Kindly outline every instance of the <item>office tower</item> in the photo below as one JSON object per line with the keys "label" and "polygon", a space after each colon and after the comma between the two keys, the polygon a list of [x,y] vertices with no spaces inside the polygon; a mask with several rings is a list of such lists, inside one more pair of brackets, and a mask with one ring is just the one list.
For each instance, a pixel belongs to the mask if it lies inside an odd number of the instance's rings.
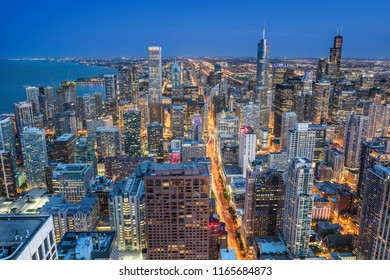
{"label": "office tower", "polygon": [[279,172],[284,172],[286,169],[287,156],[287,152],[286,151],[282,151],[280,152],[270,152],[269,155],[269,169],[274,169]]}
{"label": "office tower", "polygon": [[94,148],[94,141],[92,138],[88,137],[78,137],[74,143],[73,154],[74,155],[73,159],[73,163],[87,163],[92,165],[95,172],[96,174],[97,162],[97,161]]}
{"label": "office tower", "polygon": [[288,133],[287,150],[287,159],[289,163],[296,157],[302,158],[300,157],[306,158],[311,162],[314,156],[314,152],[316,132],[309,129],[309,123],[297,123],[294,129],[290,129]]}
{"label": "office tower", "polygon": [[191,161],[192,158],[205,157],[206,155],[206,143],[201,140],[199,141],[194,140],[190,139],[187,139],[182,142],[181,149],[181,162],[185,163]]}
{"label": "office tower", "polygon": [[151,123],[155,122],[162,123],[164,122],[164,106],[160,103],[148,103],[149,121]]}
{"label": "office tower", "polygon": [[42,112],[41,111],[39,99],[39,88],[37,87],[27,86],[26,88],[25,86],[27,101],[28,101],[32,103],[33,109],[34,114]]}
{"label": "office tower", "polygon": [[202,129],[202,121],[199,115],[198,114],[194,116],[194,123],[192,131],[193,131],[193,137],[195,141],[202,141],[202,134],[203,136]]}
{"label": "office tower", "polygon": [[26,167],[27,178],[27,182],[30,187],[41,187],[46,188],[46,180],[44,172],[46,166],[48,162],[45,135],[44,131],[45,130],[31,127],[25,127],[21,136],[21,141],[23,148],[23,155],[24,163]]}
{"label": "office tower", "polygon": [[324,79],[326,74],[326,62],[325,58],[320,58],[318,63],[317,70],[316,79],[319,80]]}
{"label": "office tower", "polygon": [[297,118],[297,114],[294,112],[283,112],[282,116],[281,129],[281,135],[280,146],[281,150],[285,150],[287,148],[287,144],[288,132],[289,130],[295,128],[295,127],[298,122]]}
{"label": "office tower", "polygon": [[91,119],[96,119],[101,116],[103,115],[102,96],[101,92],[96,92],[92,94],[86,94],[82,96],[83,114],[83,118],[84,120]]}
{"label": "office tower", "polygon": [[55,161],[58,162],[67,163],[71,163],[73,162],[74,152],[74,144],[76,141],[76,135],[74,134],[63,134],[54,141],[54,151]]}
{"label": "office tower", "polygon": [[4,197],[8,198],[8,199],[17,195],[16,188],[15,175],[15,171],[13,163],[13,157],[10,151],[2,150],[0,150],[0,197]]}
{"label": "office tower", "polygon": [[104,159],[106,157],[111,156],[115,156],[115,155],[120,153],[120,137],[119,130],[117,126],[111,126],[109,127],[97,127],[96,132],[96,148],[98,156],[98,160]]}
{"label": "office tower", "polygon": [[161,104],[162,100],[162,56],[161,51],[162,51],[161,47],[153,46],[148,47],[148,61],[149,79],[148,92],[149,98],[149,103],[154,103]]}
{"label": "office tower", "polygon": [[177,63],[176,61],[175,61],[171,69],[171,73],[172,91],[172,98],[182,98],[183,96],[183,94],[181,88],[181,71],[180,67]]}
{"label": "office tower", "polygon": [[263,236],[276,235],[281,228],[282,218],[282,212],[284,208],[285,184],[281,174],[274,170],[270,169],[265,173],[263,173],[259,179],[252,185],[247,187],[247,191],[252,191],[254,199],[253,218],[254,225],[253,226],[253,231],[255,236]]}
{"label": "office tower", "polygon": [[333,142],[334,135],[335,131],[334,127],[330,125],[313,124],[309,124],[309,130],[314,132],[315,134],[315,138],[314,153],[312,161],[315,163],[318,162],[324,161],[324,150],[327,144]]}
{"label": "office tower", "polygon": [[333,84],[334,83],[340,80],[341,76],[341,70],[340,72],[341,62],[341,56],[343,40],[343,36],[337,34],[334,38],[334,44],[333,48],[330,49],[330,54],[329,59],[326,65],[326,72],[327,78],[331,80]]}
{"label": "office tower", "polygon": [[241,125],[243,126],[247,126],[251,127],[259,136],[259,131],[260,129],[259,125],[260,111],[260,106],[255,104],[252,103],[254,102],[250,102],[241,107]]}
{"label": "office tower", "polygon": [[309,252],[309,242],[312,218],[313,199],[312,194],[314,175],[314,171],[311,167],[312,163],[308,159],[298,157],[291,160],[288,169],[288,179],[286,185],[286,190],[284,216],[282,226],[282,234],[289,250],[294,257],[301,258],[308,256]]}
{"label": "office tower", "polygon": [[286,82],[288,78],[295,76],[294,71],[288,64],[278,63],[280,64],[273,64],[272,69],[272,86],[274,89],[277,84],[281,84]]}
{"label": "office tower", "polygon": [[141,115],[139,110],[135,108],[131,109],[127,109],[123,114],[124,124],[123,136],[124,140],[124,152],[129,156],[141,156],[141,140],[140,135]]}
{"label": "office tower", "polygon": [[171,117],[172,122],[171,127],[172,131],[172,135],[173,137],[177,137],[184,136],[184,107],[182,106],[176,105],[178,106],[173,105],[172,108],[172,119]]}
{"label": "office tower", "polygon": [[268,149],[268,140],[269,130],[265,128],[261,128],[259,134],[259,145],[260,149]]}
{"label": "office tower", "polygon": [[56,97],[57,105],[57,112],[60,113],[65,111],[74,110],[76,109],[76,83],[71,81],[66,81],[61,83],[61,88],[57,89],[56,91],[57,99]]}
{"label": "office tower", "polygon": [[0,256],[0,261],[5,260],[58,260],[56,244],[55,240],[53,219],[51,215],[38,215],[34,214],[20,215],[9,214],[5,215],[0,215],[0,228],[2,229],[2,233],[0,236],[0,244],[2,244],[2,253]]}
{"label": "office tower", "polygon": [[375,102],[373,102],[369,107],[368,118],[369,116],[369,122],[367,134],[367,139],[371,139],[375,137],[387,137],[388,135],[389,124],[390,118],[390,104],[379,104]]}
{"label": "office tower", "polygon": [[106,157],[104,164],[104,176],[111,179],[111,181],[116,182],[128,177],[134,172],[135,172],[139,165],[144,161],[153,161],[153,157],[132,157],[125,155],[118,155],[111,157]]}
{"label": "office tower", "polygon": [[258,44],[257,55],[257,72],[256,79],[257,87],[268,86],[269,79],[268,75],[269,67],[269,46],[266,38],[265,37],[265,26],[263,30],[262,38]]}
{"label": "office tower", "polygon": [[109,217],[109,198],[112,193],[113,193],[115,185],[110,179],[106,178],[103,176],[95,176],[94,183],[91,188],[91,193],[96,194],[99,200],[100,213],[105,217]]}
{"label": "office tower", "polygon": [[390,169],[381,165],[376,165],[367,169],[365,180],[365,186],[363,194],[359,224],[359,232],[357,240],[356,252],[359,260],[388,260],[390,257],[390,251],[388,239],[390,231],[388,220],[390,210],[388,206],[388,202],[390,198],[389,193],[390,173]]}
{"label": "office tower", "polygon": [[209,256],[209,241],[208,226],[209,222],[210,176],[206,166],[202,164],[191,163],[179,164],[158,164],[154,163],[150,167],[144,177],[145,193],[145,198],[146,242],[148,247],[147,254],[147,259],[161,259],[206,260]]}
{"label": "office tower", "polygon": [[273,133],[275,137],[281,137],[281,132],[282,114],[285,112],[292,112],[294,108],[294,86],[290,84],[285,83],[281,84],[276,84],[275,94],[274,107],[274,131]]}
{"label": "office tower", "polygon": [[231,116],[227,116],[227,117],[217,119],[217,134],[220,135],[225,134],[227,135],[238,136],[239,119]]}
{"label": "office tower", "polygon": [[329,112],[329,105],[330,97],[332,93],[333,89],[330,82],[326,80],[320,80],[315,83],[314,90],[314,111],[313,122],[317,124],[326,124],[329,118],[328,116]]}
{"label": "office tower", "polygon": [[337,91],[332,95],[330,105],[330,110],[329,114],[331,118],[332,122],[338,122],[345,123],[346,119],[348,115],[355,114],[356,110],[356,91],[351,91],[339,90],[341,91]]}
{"label": "office tower", "polygon": [[19,136],[22,132],[24,127],[34,127],[34,119],[33,106],[31,102],[29,101],[19,101],[21,102],[14,103],[14,108],[16,121],[17,129]]}
{"label": "office tower", "polygon": [[12,120],[8,117],[0,117],[0,150],[4,150],[10,152],[12,158],[12,162],[14,170],[16,170],[17,164],[16,140],[15,138],[14,127]]}
{"label": "office tower", "polygon": [[241,128],[240,129],[239,151],[239,165],[243,171],[243,176],[245,179],[246,175],[246,171],[248,164],[254,161],[255,160],[256,152],[257,135],[256,134],[250,127],[246,126],[245,126]]}
{"label": "office tower", "polygon": [[[145,219],[145,193],[142,167],[139,167],[138,170],[129,177],[119,182],[115,187],[114,191],[111,195],[109,201],[110,225],[111,229],[117,231],[118,245],[118,249],[121,251],[140,251],[146,248],[145,237],[145,225],[147,221]],[[151,162],[142,163],[144,169],[146,169],[150,166]]]}
{"label": "office tower", "polygon": [[215,83],[217,84],[221,83],[222,79],[222,66],[220,64],[216,63],[215,65],[214,63],[214,69],[215,79]]}
{"label": "office tower", "polygon": [[118,101],[115,99],[105,99],[104,104],[105,112],[105,116],[112,116],[113,120],[113,123],[115,126],[118,125]]}
{"label": "office tower", "polygon": [[76,112],[74,111],[63,111],[65,112],[57,113],[54,117],[54,121],[55,135],[58,137],[64,134],[77,134],[77,123]]}
{"label": "office tower", "polygon": [[107,74],[103,76],[104,81],[105,95],[105,100],[116,100],[118,99],[117,88],[117,76],[113,74]]}
{"label": "office tower", "polygon": [[163,132],[163,128],[161,124],[157,122],[153,122],[153,123],[147,125],[148,148],[149,156],[156,156],[156,155],[160,157],[162,156],[162,150]]}
{"label": "office tower", "polygon": [[359,168],[360,164],[361,145],[362,141],[365,141],[367,134],[369,119],[367,116],[359,115],[348,115],[346,123],[345,128],[343,145],[345,158],[345,165],[347,168],[354,169]]}
{"label": "office tower", "polygon": [[90,189],[94,181],[94,172],[93,168],[91,164],[65,164],[59,163],[54,169],[52,174],[53,186],[55,192],[64,194],[64,195],[69,202],[79,203],[86,194],[90,192]]}
{"label": "office tower", "polygon": [[81,201],[77,203],[68,202],[68,201],[64,194],[57,194],[51,197],[49,201],[44,204],[39,212],[42,214],[52,215],[53,217],[56,242],[59,242],[64,235],[68,232],[76,232],[91,231],[95,229],[99,222],[100,214],[99,200],[96,194],[89,193],[81,199]]}

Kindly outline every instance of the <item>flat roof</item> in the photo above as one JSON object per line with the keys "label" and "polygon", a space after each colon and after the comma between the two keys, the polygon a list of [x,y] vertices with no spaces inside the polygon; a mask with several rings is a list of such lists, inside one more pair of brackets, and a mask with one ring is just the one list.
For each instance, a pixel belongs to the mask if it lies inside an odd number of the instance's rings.
{"label": "flat roof", "polygon": [[46,221],[51,218],[51,215],[14,215],[0,215],[0,248],[4,247],[9,249],[10,251],[3,259],[10,257],[10,259],[16,258],[19,253],[25,248],[29,241]]}
{"label": "flat roof", "polygon": [[233,248],[227,248],[225,249],[220,249],[220,252],[221,260],[237,260],[235,252]]}

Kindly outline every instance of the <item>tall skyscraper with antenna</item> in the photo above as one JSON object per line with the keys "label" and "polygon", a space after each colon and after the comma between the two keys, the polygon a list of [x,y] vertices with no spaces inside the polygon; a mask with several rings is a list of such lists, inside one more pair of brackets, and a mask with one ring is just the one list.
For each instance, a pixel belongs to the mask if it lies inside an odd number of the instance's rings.
{"label": "tall skyscraper with antenna", "polygon": [[343,41],[343,37],[339,31],[338,29],[337,33],[338,33],[334,38],[334,45],[330,50],[330,54],[329,59],[326,66],[326,72],[327,78],[331,80],[332,82],[336,82],[340,79],[341,75],[340,66],[341,68],[341,57]]}
{"label": "tall skyscraper with antenna", "polygon": [[260,128],[268,128],[269,122],[270,113],[271,93],[268,89],[269,77],[268,78],[269,68],[269,45],[265,36],[265,25],[263,28],[262,38],[258,44],[257,61],[257,71],[256,94],[256,101],[260,106],[260,117],[259,121],[260,125]]}

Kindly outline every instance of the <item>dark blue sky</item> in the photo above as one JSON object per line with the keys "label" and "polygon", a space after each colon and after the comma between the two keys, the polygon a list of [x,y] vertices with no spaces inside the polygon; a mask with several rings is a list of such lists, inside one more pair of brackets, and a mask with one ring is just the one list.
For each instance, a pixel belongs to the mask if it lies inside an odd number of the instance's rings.
{"label": "dark blue sky", "polygon": [[267,26],[267,37],[271,46],[271,57],[327,57],[338,25],[342,26],[344,38],[343,57],[378,58],[390,58],[390,20],[388,14],[390,4],[389,0],[355,1],[282,1],[243,0],[231,1],[195,1],[167,1],[129,1],[93,1],[73,0],[61,1],[19,0],[11,1],[1,0],[0,5],[0,58],[17,57],[52,57],[75,56],[81,57],[104,56],[127,56],[146,57],[146,47],[154,42],[163,47],[163,56],[255,56],[264,20]]}

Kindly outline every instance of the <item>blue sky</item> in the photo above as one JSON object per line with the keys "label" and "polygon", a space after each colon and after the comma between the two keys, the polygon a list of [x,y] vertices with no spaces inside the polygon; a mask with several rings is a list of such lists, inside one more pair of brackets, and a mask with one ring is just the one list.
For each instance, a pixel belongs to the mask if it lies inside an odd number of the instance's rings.
{"label": "blue sky", "polygon": [[381,0],[369,1],[282,1],[243,0],[239,1],[183,1],[99,1],[70,1],[45,0],[28,1],[22,0],[10,1],[0,0],[0,58],[17,57],[56,57],[73,56],[82,57],[113,56],[146,57],[148,45],[155,43],[163,47],[163,56],[255,56],[264,20],[266,21],[267,37],[271,46],[271,57],[327,57],[338,26],[342,26],[344,38],[343,57],[378,58],[390,58],[390,20],[388,14],[390,7],[390,1]]}

